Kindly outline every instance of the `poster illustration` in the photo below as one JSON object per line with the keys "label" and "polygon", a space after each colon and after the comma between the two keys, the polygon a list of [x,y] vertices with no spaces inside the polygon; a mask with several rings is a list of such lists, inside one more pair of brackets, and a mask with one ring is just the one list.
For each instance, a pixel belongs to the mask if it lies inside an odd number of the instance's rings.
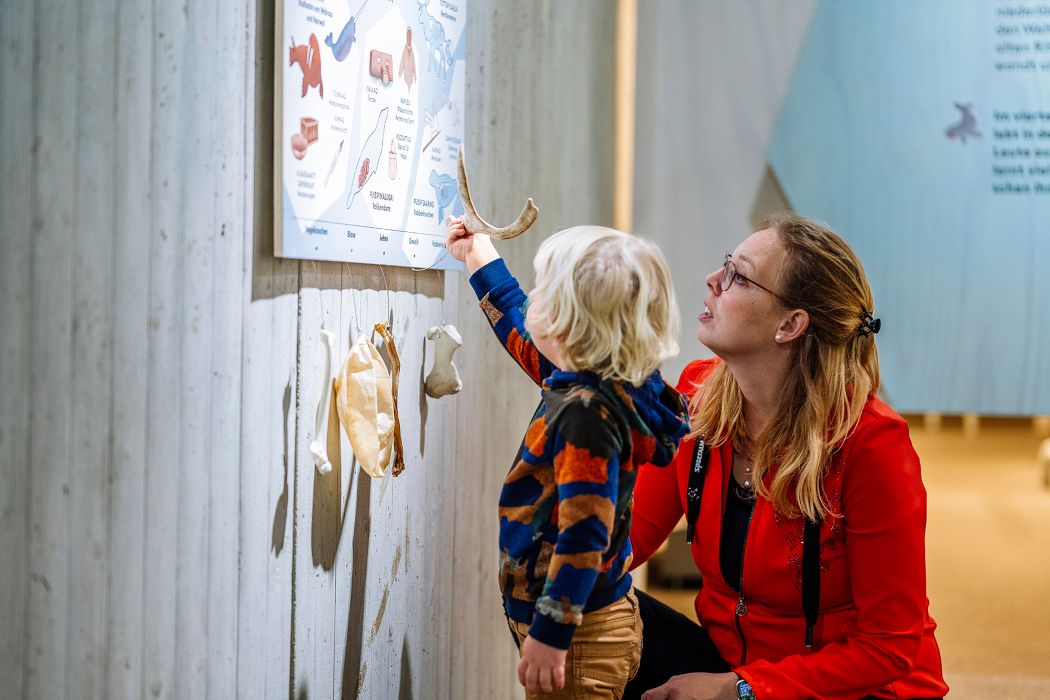
{"label": "poster illustration", "polygon": [[444,248],[444,218],[464,211],[455,180],[458,153],[463,140],[465,30],[466,0],[277,0],[278,63],[275,73],[275,256],[289,258],[386,264],[428,269],[462,269]]}

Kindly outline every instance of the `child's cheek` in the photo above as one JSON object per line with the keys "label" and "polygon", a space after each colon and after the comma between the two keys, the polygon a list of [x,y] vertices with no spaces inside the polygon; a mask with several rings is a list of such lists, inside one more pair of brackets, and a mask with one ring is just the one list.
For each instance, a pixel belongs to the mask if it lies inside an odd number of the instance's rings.
{"label": "child's cheek", "polygon": [[525,322],[526,329],[533,338],[540,337],[544,337],[545,326],[541,321],[538,311],[539,304],[534,302],[529,304],[528,308],[526,309]]}

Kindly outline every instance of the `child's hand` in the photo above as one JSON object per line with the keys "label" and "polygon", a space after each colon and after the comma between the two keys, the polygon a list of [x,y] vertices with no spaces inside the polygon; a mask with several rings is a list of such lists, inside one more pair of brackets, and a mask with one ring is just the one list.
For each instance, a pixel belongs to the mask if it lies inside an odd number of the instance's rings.
{"label": "child's hand", "polygon": [[521,657],[518,667],[518,679],[530,694],[549,693],[565,687],[565,666],[567,651],[550,646],[528,635],[521,646]]}
{"label": "child's hand", "polygon": [[457,218],[447,217],[446,236],[445,246],[456,260],[463,262],[473,247],[474,241],[473,235],[468,233],[464,224],[461,218]]}
{"label": "child's hand", "polygon": [[484,234],[473,234],[467,230],[461,218],[456,219],[449,217],[447,222],[445,246],[455,259],[466,264],[468,271],[472,273],[489,262],[499,257],[489,237]]}

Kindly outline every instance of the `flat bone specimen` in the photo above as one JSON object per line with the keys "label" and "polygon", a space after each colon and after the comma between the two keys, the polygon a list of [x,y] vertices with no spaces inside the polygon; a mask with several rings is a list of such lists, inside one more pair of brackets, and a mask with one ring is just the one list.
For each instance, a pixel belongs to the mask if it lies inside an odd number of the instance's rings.
{"label": "flat bone specimen", "polygon": [[470,195],[465,163],[464,150],[462,146],[459,153],[458,172],[458,183],[460,196],[464,206],[463,222],[466,229],[473,234],[485,234],[498,239],[508,239],[513,238],[525,232],[534,222],[538,214],[538,210],[532,199],[528,198],[527,203],[518,217],[512,224],[502,228],[494,227],[479,216],[474,206]]}
{"label": "flat bone specimen", "polygon": [[325,360],[322,378],[322,394],[317,407],[315,422],[314,439],[309,445],[309,449],[319,474],[328,474],[333,469],[327,454],[328,434],[328,418],[331,399],[332,382],[332,371],[335,337],[333,333],[322,329],[320,333],[320,338],[325,347]]}
{"label": "flat bone specimen", "polygon": [[386,347],[392,363],[392,396],[394,425],[393,429],[394,451],[393,455],[394,459],[392,474],[397,478],[404,470],[403,448],[398,411],[398,385],[400,369],[400,362],[395,343],[389,329],[385,323],[377,323],[374,327],[374,331],[379,333],[386,343]]}
{"label": "flat bone specimen", "polygon": [[350,353],[335,381],[335,388],[340,422],[349,439],[355,455],[363,470],[374,478],[383,478],[385,468],[390,461],[395,421],[391,377],[378,351],[365,334],[361,335],[351,348]]}
{"label": "flat bone specimen", "polygon": [[427,339],[434,341],[435,349],[435,360],[431,371],[425,380],[425,391],[428,396],[435,398],[458,393],[462,387],[461,379],[457,369],[452,360],[453,353],[462,346],[462,339],[457,329],[452,325],[431,326],[426,335]]}

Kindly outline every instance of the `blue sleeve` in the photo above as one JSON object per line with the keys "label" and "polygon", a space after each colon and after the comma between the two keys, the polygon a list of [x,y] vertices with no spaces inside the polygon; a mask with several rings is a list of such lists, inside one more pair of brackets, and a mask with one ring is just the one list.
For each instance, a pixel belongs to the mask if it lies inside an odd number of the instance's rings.
{"label": "blue sleeve", "polygon": [[480,305],[500,342],[511,356],[538,385],[550,375],[555,368],[552,363],[537,350],[525,326],[525,315],[528,299],[517,281],[510,272],[502,258],[498,258],[479,269],[471,276],[469,281],[480,301]]}

